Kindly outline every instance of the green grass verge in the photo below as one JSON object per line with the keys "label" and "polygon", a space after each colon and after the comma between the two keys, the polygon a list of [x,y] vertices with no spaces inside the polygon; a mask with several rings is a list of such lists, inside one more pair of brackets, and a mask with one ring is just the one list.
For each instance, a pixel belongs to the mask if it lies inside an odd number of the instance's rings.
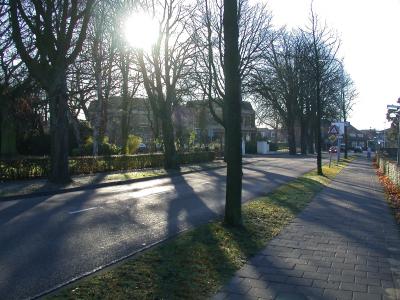
{"label": "green grass verge", "polygon": [[248,258],[257,253],[266,246],[267,242],[275,236],[311,201],[315,194],[330,182],[350,160],[344,160],[337,166],[328,167],[324,166],[323,171],[326,176],[318,176],[315,171],[310,172],[289,183],[282,186],[266,196],[255,199],[243,205],[243,228],[229,228],[219,221],[207,224],[186,232],[171,240],[147,251],[113,268],[82,280],[47,297],[49,299],[200,299],[204,299],[216,292],[246,262]]}

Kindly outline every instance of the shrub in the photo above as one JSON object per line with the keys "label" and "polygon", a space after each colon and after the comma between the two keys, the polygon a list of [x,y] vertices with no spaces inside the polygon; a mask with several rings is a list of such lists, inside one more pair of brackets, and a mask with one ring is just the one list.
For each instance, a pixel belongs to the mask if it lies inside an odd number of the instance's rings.
{"label": "shrub", "polygon": [[246,142],[245,145],[245,150],[246,154],[256,154],[257,152],[257,146],[256,142],[250,141],[251,142]]}
{"label": "shrub", "polygon": [[[102,141],[98,146],[98,154],[101,155],[117,155],[121,153],[121,148],[114,144],[109,143],[108,137],[105,136]],[[76,148],[72,149],[71,154],[73,156],[91,156],[93,153],[93,138],[94,137],[90,136],[86,139],[84,146],[83,144],[81,148]]]}
{"label": "shrub", "polygon": [[137,152],[137,151],[142,140],[140,137],[133,135],[129,135],[127,139],[125,154],[131,155]]}
{"label": "shrub", "polygon": [[28,157],[19,157],[21,158],[4,159],[0,160],[0,180],[12,179],[22,179],[31,178],[44,177],[48,176],[50,168],[50,162],[48,157],[36,157],[32,158]]}
{"label": "shrub", "polygon": [[27,136],[22,137],[17,143],[17,145],[18,153],[22,155],[32,155],[36,156],[49,155],[50,153],[50,135],[46,133],[45,134],[35,133],[34,134]]}
{"label": "shrub", "polygon": [[277,151],[278,149],[278,147],[276,143],[271,143],[273,142],[269,143],[269,150],[272,151]]}

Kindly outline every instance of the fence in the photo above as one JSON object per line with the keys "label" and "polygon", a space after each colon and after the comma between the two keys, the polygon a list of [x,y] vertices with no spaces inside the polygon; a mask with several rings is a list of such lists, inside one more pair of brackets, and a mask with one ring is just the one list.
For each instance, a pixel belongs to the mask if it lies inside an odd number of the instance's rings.
{"label": "fence", "polygon": [[400,186],[400,167],[398,166],[396,161],[391,160],[381,152],[379,152],[376,156],[376,162],[380,171],[384,174],[395,184],[399,186]]}

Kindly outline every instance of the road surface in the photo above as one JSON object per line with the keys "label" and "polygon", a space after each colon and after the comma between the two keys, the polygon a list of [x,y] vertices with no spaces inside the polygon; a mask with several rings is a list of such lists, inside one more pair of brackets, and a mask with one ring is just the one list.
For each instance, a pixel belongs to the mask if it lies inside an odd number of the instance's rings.
{"label": "road surface", "polygon": [[[34,297],[59,285],[81,276],[163,239],[175,235],[181,231],[223,215],[225,196],[225,177],[226,169],[215,169],[175,177],[152,180],[130,184],[72,192],[63,194],[4,202],[0,202],[0,299],[17,299]],[[312,157],[270,157],[248,158],[243,170],[243,201],[248,200],[256,196],[264,194],[281,184],[287,182],[316,167],[316,159]]]}

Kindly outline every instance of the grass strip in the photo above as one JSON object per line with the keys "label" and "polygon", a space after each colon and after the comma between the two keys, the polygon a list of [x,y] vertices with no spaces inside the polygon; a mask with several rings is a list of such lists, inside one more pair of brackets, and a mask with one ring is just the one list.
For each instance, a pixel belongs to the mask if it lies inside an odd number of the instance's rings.
{"label": "grass strip", "polygon": [[177,175],[197,171],[201,171],[215,168],[224,167],[226,163],[215,161],[213,162],[203,163],[186,165],[182,165],[180,170],[173,171],[162,169],[152,169],[140,171],[118,172],[106,173],[108,172],[73,176],[73,182],[66,184],[55,184],[50,182],[46,179],[34,179],[19,181],[5,181],[0,191],[0,197],[15,196],[23,195],[40,192],[55,191],[71,188],[82,187],[87,185],[122,181],[154,177],[166,175]]}
{"label": "grass strip", "polygon": [[256,254],[266,246],[267,242],[277,235],[312,199],[316,194],[333,179],[350,160],[344,160],[337,166],[323,167],[324,176],[318,176],[314,170],[278,188],[264,197],[257,198],[243,205],[243,225],[240,229],[227,227],[220,221],[209,223],[188,231],[171,240],[153,248],[115,267],[84,279],[53,294],[46,299],[204,299],[216,293],[250,257]]}

